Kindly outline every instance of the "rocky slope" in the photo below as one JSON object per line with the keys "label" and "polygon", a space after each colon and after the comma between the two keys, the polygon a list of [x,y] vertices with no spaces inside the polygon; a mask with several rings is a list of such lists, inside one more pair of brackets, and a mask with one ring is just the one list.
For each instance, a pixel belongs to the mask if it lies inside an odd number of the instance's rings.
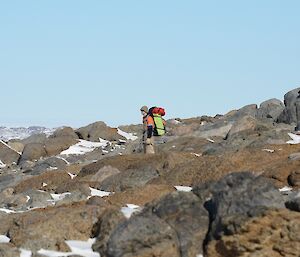
{"label": "rocky slope", "polygon": [[168,133],[158,145],[156,154],[147,156],[141,153],[141,124],[110,128],[103,122],[97,122],[75,130],[70,127],[60,128],[49,134],[40,133],[12,139],[2,136],[0,143],[0,256],[6,257],[25,256],[41,257],[46,256],[155,257],[246,256],[299,256],[300,248],[300,171],[300,136],[289,134],[294,130],[296,119],[295,103],[299,88],[286,93],[284,103],[274,98],[264,102],[259,106],[250,105],[213,117],[204,116],[188,119],[173,119],[167,121]]}

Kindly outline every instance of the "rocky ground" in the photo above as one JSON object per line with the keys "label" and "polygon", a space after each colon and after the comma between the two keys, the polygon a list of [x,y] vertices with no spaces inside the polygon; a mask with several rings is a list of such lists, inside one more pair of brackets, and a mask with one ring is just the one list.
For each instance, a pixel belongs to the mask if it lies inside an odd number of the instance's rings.
{"label": "rocky ground", "polygon": [[50,135],[36,134],[24,139],[0,140],[0,256],[7,257],[80,256],[97,257],[154,257],[283,256],[300,256],[300,136],[288,134],[294,130],[296,119],[295,103],[299,88],[285,94],[285,104],[276,99],[265,101],[260,106],[250,105],[213,117],[204,116],[188,119],[172,119],[167,122],[168,133],[157,146],[156,155],[145,155],[141,153],[141,125],[134,125],[111,128],[101,121],[76,130],[69,127],[60,128]]}

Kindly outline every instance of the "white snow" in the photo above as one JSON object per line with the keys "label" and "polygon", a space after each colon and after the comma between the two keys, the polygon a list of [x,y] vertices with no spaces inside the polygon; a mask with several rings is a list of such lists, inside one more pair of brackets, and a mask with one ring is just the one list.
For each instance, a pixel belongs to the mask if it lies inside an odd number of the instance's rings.
{"label": "white snow", "polygon": [[97,148],[101,147],[102,148],[106,147],[109,142],[105,140],[101,140],[100,138],[100,142],[92,142],[84,140],[79,140],[79,142],[68,149],[60,153],[62,155],[80,155],[85,154],[92,151]]}
{"label": "white snow", "polygon": [[76,174],[68,173],[68,175],[72,178],[70,179],[74,179],[77,175]]}
{"label": "white snow", "polygon": [[289,144],[299,144],[300,142],[300,135],[297,135],[292,133],[288,133],[288,134],[292,140],[287,141],[286,143]]}
{"label": "white snow", "polygon": [[203,257],[203,255],[201,254],[199,254],[195,257]]}
{"label": "white snow", "polygon": [[70,240],[66,241],[66,243],[69,247],[71,250],[71,252],[60,252],[42,249],[40,249],[37,253],[44,255],[48,257],[59,257],[75,255],[79,255],[85,257],[100,257],[100,253],[93,252],[92,247],[93,243],[97,240],[95,239],[88,239],[88,241],[82,241]]}
{"label": "white snow", "polygon": [[[54,202],[56,202],[64,199],[66,196],[72,194],[68,192],[64,192],[66,193],[58,194],[50,194],[53,199]],[[53,200],[49,200],[47,201],[51,201]]]}
{"label": "white snow", "polygon": [[98,196],[102,197],[107,196],[111,194],[111,192],[108,192],[99,190],[89,187],[91,191],[91,196],[87,198],[90,198],[92,196]]}
{"label": "white snow", "polygon": [[216,142],[215,141],[209,138],[206,138],[206,140],[212,143]]}
{"label": "white snow", "polygon": [[133,213],[138,211],[140,207],[136,205],[132,204],[126,204],[126,207],[122,207],[121,210],[121,211],[124,215],[126,218],[130,218]]}
{"label": "white snow", "polygon": [[0,169],[6,167],[6,166],[0,159]]}
{"label": "white snow", "polygon": [[271,152],[269,153],[274,153],[276,151],[272,149],[262,149],[262,151]]}
{"label": "white snow", "polygon": [[175,187],[177,191],[190,192],[192,189],[192,187],[186,186],[173,186]]}
{"label": "white snow", "polygon": [[20,251],[20,257],[31,257],[32,256],[32,252],[28,250],[26,250],[21,248]]}
{"label": "white snow", "polygon": [[27,195],[26,198],[27,196],[27,201],[25,202],[27,202],[31,199],[30,196]]}
{"label": "white snow", "polygon": [[0,243],[6,243],[10,242],[10,238],[9,238],[5,235],[0,235]]}
{"label": "white snow", "polygon": [[47,183],[44,183],[43,181],[42,185],[43,187],[47,186]]}
{"label": "white snow", "polygon": [[118,129],[118,134],[122,136],[128,140],[130,140],[134,141],[134,140],[138,139],[138,137],[133,135],[133,133],[129,133],[125,132],[118,128],[117,131]]}
{"label": "white snow", "polygon": [[15,211],[9,209],[1,208],[0,207],[0,211],[4,212],[8,214],[15,213]]}
{"label": "white snow", "polygon": [[190,154],[197,156],[195,157],[200,157],[201,155],[202,154],[192,153]]}
{"label": "white snow", "polygon": [[286,186],[278,190],[281,192],[286,192],[294,190],[293,189],[293,188]]}
{"label": "white snow", "polygon": [[69,162],[64,158],[59,156],[55,156],[58,158],[62,160],[68,165],[71,163]]}

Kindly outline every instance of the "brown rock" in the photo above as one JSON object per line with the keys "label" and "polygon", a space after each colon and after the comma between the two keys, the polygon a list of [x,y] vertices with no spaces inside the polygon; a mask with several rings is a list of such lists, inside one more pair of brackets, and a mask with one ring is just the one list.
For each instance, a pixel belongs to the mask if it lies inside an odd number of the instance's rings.
{"label": "brown rock", "polygon": [[233,256],[237,257],[241,256],[245,257],[252,256],[261,257],[270,256],[279,257],[284,256],[286,257],[299,256],[300,250],[300,237],[299,233],[300,229],[300,213],[294,212],[284,209],[276,211],[269,211],[262,217],[255,218],[250,220],[243,226],[238,234],[227,236],[222,236],[220,240],[209,242],[206,256],[210,257]]}
{"label": "brown rock", "polygon": [[34,250],[39,250],[40,248],[64,251],[68,250],[68,247],[64,244],[65,240],[86,240],[90,237],[93,226],[105,209],[94,205],[86,205],[82,203],[79,203],[67,206],[61,206],[53,208],[42,209],[34,210],[30,212],[23,213],[15,216],[13,224],[10,227],[8,233],[12,243],[18,247]]}
{"label": "brown rock", "polygon": [[17,163],[19,158],[20,158],[20,154],[11,148],[6,143],[1,140],[0,141],[0,159],[3,163],[7,165],[8,164]]}

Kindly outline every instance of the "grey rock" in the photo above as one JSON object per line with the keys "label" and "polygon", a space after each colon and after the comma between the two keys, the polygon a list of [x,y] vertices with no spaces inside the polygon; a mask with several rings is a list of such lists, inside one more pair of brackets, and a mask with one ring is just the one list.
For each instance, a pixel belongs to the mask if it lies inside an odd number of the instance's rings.
{"label": "grey rock", "polygon": [[22,164],[24,162],[30,160],[28,161],[38,160],[42,157],[48,156],[47,155],[44,145],[45,144],[37,143],[30,143],[25,145],[22,155],[18,163],[18,164]]}
{"label": "grey rock", "polygon": [[295,193],[293,193],[290,197],[290,198],[285,204],[287,208],[293,211],[295,211],[300,212],[300,191],[299,191]]}
{"label": "grey rock", "polygon": [[179,244],[176,233],[168,224],[154,215],[147,216],[135,216],[127,221],[117,226],[109,239],[107,247],[107,252],[100,253],[102,257],[109,256],[119,257],[126,256],[130,257],[137,256],[158,256],[165,257],[169,256],[178,257],[180,256],[179,249]]}
{"label": "grey rock", "polygon": [[277,121],[278,117],[280,116],[284,109],[285,108],[283,102],[277,99],[272,99],[265,101],[262,103],[261,103],[257,113],[257,118],[262,119],[272,119],[273,121]]}
{"label": "grey rock", "polygon": [[99,183],[98,188],[99,188],[106,191],[118,192],[123,191],[127,189],[144,186],[146,183],[153,179],[158,177],[159,175],[156,169],[155,169],[151,166],[146,166],[142,169],[129,169],[120,173],[111,176],[105,179],[101,182]]}
{"label": "grey rock", "polygon": [[47,138],[46,134],[42,133],[40,134],[36,134],[29,136],[29,137],[22,140],[21,139],[21,143],[23,143],[25,145],[33,143],[44,144],[47,139]]}
{"label": "grey rock", "polygon": [[30,190],[22,194],[30,197],[26,205],[27,210],[28,209],[37,208],[43,208],[48,206],[52,206],[50,200],[52,200],[50,193],[41,191],[39,190]]}
{"label": "grey rock", "polygon": [[85,127],[79,128],[76,132],[76,133],[80,139],[88,140],[90,141],[99,142],[99,138],[101,138],[110,141],[117,141],[120,139],[125,139],[117,133],[117,129],[108,127],[104,122],[99,121],[91,124]]}
{"label": "grey rock", "polygon": [[299,160],[300,158],[300,153],[294,153],[290,154],[288,158],[293,161],[295,160]]}
{"label": "grey rock", "polygon": [[268,179],[261,177],[256,177],[248,172],[242,172],[238,173],[233,173],[226,176],[215,184],[212,190],[212,197],[210,201],[205,204],[210,214],[211,222],[207,240],[218,239],[223,235],[231,235],[236,233],[243,223],[251,217],[259,216],[265,211],[270,208],[284,208],[284,199],[277,188]]}
{"label": "grey rock", "polygon": [[208,230],[209,224],[209,218],[207,210],[204,207],[204,201],[191,192],[175,192],[168,195],[156,203],[152,204],[145,209],[144,213],[147,213],[148,210],[168,224],[175,230],[179,240],[180,256],[185,257],[194,257],[198,254],[202,254],[202,246]]}
{"label": "grey rock", "polygon": [[299,171],[295,171],[291,173],[288,177],[288,181],[289,185],[294,186],[300,186],[300,173]]}
{"label": "grey rock", "polygon": [[113,167],[109,165],[101,168],[96,174],[91,177],[90,181],[98,182],[102,182],[103,181],[109,177],[120,173],[120,171],[116,168]]}
{"label": "grey rock", "polygon": [[300,88],[295,88],[297,89],[294,89],[285,94],[284,99],[285,108],[281,114],[278,118],[278,122],[289,123],[287,124],[297,123],[297,107],[300,111],[299,106],[300,108],[298,99],[297,101],[298,92],[300,89]]}
{"label": "grey rock", "polygon": [[4,164],[8,165],[13,163],[17,163],[19,158],[20,158],[20,154],[9,147],[7,144],[0,140],[0,159]]}
{"label": "grey rock", "polygon": [[200,137],[205,138],[216,137],[220,137],[225,138],[228,133],[232,127],[233,126],[233,122],[229,122],[222,120],[220,120],[215,123],[211,124],[208,123],[208,124],[201,127],[200,128],[198,131],[194,132],[193,132],[192,136]]}

